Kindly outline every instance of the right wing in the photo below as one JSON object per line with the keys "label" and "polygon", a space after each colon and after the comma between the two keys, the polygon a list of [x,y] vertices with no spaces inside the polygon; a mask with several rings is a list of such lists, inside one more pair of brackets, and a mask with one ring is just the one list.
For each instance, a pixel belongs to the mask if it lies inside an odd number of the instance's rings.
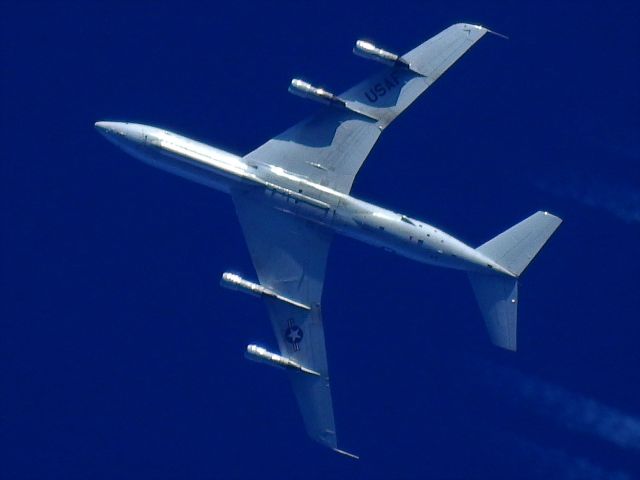
{"label": "right wing", "polygon": [[266,303],[281,354],[319,375],[312,375],[290,370],[289,375],[308,434],[316,441],[340,453],[353,456],[337,448],[337,440],[330,386],[320,302],[324,280],[326,262],[332,236],[330,231],[289,213],[278,210],[271,204],[261,191],[249,189],[233,191],[232,196],[238,216],[260,284],[281,295],[307,306],[308,310],[274,299],[266,298]]}
{"label": "right wing", "polygon": [[290,172],[307,178],[311,181],[348,194],[356,175],[375,144],[382,130],[412,103],[489,30],[479,26],[464,24],[456,24],[446,29],[401,57],[412,69],[397,65],[386,68],[340,95],[348,107],[364,114],[347,109],[329,107],[278,135],[244,157],[247,162],[263,163],[280,167]]}

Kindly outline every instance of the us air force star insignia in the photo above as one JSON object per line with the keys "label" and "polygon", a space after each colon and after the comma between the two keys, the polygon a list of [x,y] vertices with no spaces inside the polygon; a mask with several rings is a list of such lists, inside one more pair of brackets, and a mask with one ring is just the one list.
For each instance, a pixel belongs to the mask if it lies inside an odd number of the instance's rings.
{"label": "us air force star insignia", "polygon": [[287,341],[293,345],[295,351],[300,350],[300,343],[302,339],[304,334],[302,328],[296,325],[292,322],[289,322],[289,325],[284,334]]}

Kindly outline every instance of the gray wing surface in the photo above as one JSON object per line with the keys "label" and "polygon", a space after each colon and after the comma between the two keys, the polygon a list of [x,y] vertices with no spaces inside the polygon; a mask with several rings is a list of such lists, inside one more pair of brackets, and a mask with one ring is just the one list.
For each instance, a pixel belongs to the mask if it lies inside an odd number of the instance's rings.
{"label": "gray wing surface", "polygon": [[348,194],[356,175],[377,141],[382,130],[410,105],[473,45],[489,30],[482,27],[466,24],[454,24],[401,57],[410,64],[410,70],[402,66],[388,67],[338,96],[350,107],[365,115],[346,109],[328,107],[295,125],[250,153],[244,158],[249,162],[256,162],[279,166],[290,172],[303,176],[312,181]]}
{"label": "gray wing surface", "polygon": [[337,449],[337,444],[320,305],[327,257],[332,236],[330,232],[291,214],[273,208],[260,192],[249,190],[233,192],[232,196],[256,272],[261,284],[284,296],[311,307],[308,311],[277,300],[265,299],[280,351],[283,355],[320,374],[315,376],[299,372],[288,372],[309,435],[318,442],[333,449]]}

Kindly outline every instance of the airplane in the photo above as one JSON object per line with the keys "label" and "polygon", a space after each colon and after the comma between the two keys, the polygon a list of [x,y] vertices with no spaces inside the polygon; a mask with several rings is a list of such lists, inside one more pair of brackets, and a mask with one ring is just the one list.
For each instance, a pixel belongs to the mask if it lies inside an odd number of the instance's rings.
{"label": "airplane", "polygon": [[321,311],[321,301],[327,256],[334,233],[344,235],[422,263],[465,271],[470,280],[492,344],[515,352],[519,277],[561,223],[561,219],[541,210],[476,248],[422,221],[357,199],[349,194],[356,175],[385,128],[479,40],[492,30],[476,25],[461,23],[452,25],[402,56],[360,39],[355,45],[354,54],[385,64],[383,69],[339,95],[297,79],[290,81],[289,92],[325,104],[321,110],[242,157],[157,127],[125,122],[98,121],[95,125],[101,134],[128,153],[153,166],[226,193],[232,197],[258,279],[257,283],[226,271],[221,280],[222,286],[264,298],[280,351],[276,354],[259,345],[247,345],[246,358],[287,370],[309,436],[322,445],[353,458],[359,457],[338,448]]}

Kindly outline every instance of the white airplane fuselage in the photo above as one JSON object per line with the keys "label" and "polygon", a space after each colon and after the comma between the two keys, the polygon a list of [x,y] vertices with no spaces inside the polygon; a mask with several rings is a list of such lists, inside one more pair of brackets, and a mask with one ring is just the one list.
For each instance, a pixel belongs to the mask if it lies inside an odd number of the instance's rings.
{"label": "white airplane fuselage", "polygon": [[481,253],[450,235],[428,224],[363,201],[293,174],[273,165],[258,163],[248,163],[241,157],[205,144],[159,128],[139,124],[118,122],[97,122],[96,127],[111,141],[135,157],[153,166],[215,189],[228,193],[236,189],[258,189],[264,191],[264,201],[269,202],[276,208],[304,218],[336,232],[423,263],[467,271],[498,272],[512,277],[516,276]]}

